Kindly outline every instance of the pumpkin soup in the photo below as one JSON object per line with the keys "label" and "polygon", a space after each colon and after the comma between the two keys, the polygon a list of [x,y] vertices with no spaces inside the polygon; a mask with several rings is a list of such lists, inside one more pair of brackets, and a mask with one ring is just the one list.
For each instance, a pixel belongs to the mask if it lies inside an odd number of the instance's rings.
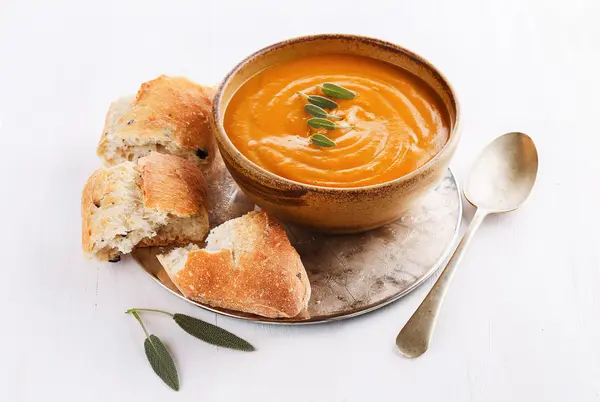
{"label": "pumpkin soup", "polygon": [[294,181],[323,187],[359,187],[382,183],[396,179],[421,167],[440,151],[449,138],[450,128],[447,113],[441,100],[429,86],[416,76],[396,66],[367,57],[334,54],[300,58],[270,67],[253,76],[234,94],[225,112],[224,128],[235,147],[254,163],[275,174]]}

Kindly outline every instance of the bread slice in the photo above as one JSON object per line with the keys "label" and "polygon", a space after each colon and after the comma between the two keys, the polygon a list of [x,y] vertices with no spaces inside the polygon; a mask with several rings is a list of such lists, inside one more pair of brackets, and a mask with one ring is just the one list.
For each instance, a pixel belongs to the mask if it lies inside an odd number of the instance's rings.
{"label": "bread slice", "polygon": [[112,103],[107,114],[104,129],[97,152],[106,165],[112,165],[128,161],[135,161],[153,151],[161,153],[178,155],[199,164],[206,163],[212,155],[214,146],[210,120],[214,88],[201,86],[181,77],[170,77],[163,75],[142,85],[136,96],[123,97]]}
{"label": "bread slice", "polygon": [[175,249],[169,253],[158,256],[159,261],[179,290],[187,297],[196,301],[218,307],[246,312],[273,318],[282,317],[294,317],[307,308],[311,290],[306,272],[298,254],[291,245],[283,228],[277,220],[260,210],[229,221],[213,229],[207,238],[207,249],[200,249],[195,245]]}
{"label": "bread slice", "polygon": [[121,254],[131,252],[135,246],[155,246],[173,244],[183,245],[193,241],[202,241],[208,232],[208,214],[205,202],[205,183],[202,173],[196,164],[176,156],[153,153],[139,159],[138,163],[128,162],[97,170],[87,181],[82,196],[82,245],[85,252],[102,261],[118,261]]}

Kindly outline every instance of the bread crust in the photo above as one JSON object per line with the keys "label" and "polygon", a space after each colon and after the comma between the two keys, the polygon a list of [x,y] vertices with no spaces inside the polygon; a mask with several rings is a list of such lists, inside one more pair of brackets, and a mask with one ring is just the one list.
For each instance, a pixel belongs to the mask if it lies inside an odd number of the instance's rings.
{"label": "bread crust", "polygon": [[211,155],[214,147],[211,126],[211,114],[212,102],[215,92],[214,88],[201,86],[183,77],[170,77],[163,75],[142,84],[134,99],[130,103],[130,107],[122,113],[114,110],[123,108],[119,106],[119,101],[113,103],[107,115],[103,134],[96,153],[110,165],[116,162],[107,151],[111,143],[135,145],[160,144],[159,152],[176,154],[195,153],[202,149]]}
{"label": "bread crust", "polygon": [[[209,225],[207,208],[205,200],[206,184],[200,168],[192,162],[176,156],[156,153],[139,159],[137,165],[130,162],[99,169],[93,173],[86,183],[82,195],[82,249],[100,260],[116,260],[121,253],[130,251],[133,246],[181,245],[203,240],[208,231]],[[130,239],[134,244],[120,251],[114,246],[114,239],[118,237]],[[128,214],[107,212],[116,205],[128,205]],[[129,215],[133,211],[147,223],[131,223]],[[138,195],[134,197],[126,191],[124,183],[132,185]],[[146,234],[133,238],[135,230],[145,230]],[[117,230],[107,229],[122,221],[129,222],[119,225]]]}
{"label": "bread crust", "polygon": [[141,174],[141,186],[144,198],[144,207],[149,208],[155,208],[182,217],[186,217],[198,214],[202,209],[206,209],[205,201],[206,197],[206,183],[203,175],[198,166],[191,162],[176,156],[163,154],[154,152],[147,156],[139,159],[138,164]]}
{"label": "bread crust", "polygon": [[244,232],[243,236],[249,236],[247,249],[242,252],[226,248],[214,253],[203,250],[192,251],[188,254],[184,267],[175,273],[170,273],[170,267],[165,267],[176,285],[186,297],[209,305],[256,314],[272,318],[285,317],[294,317],[307,307],[310,296],[310,286],[307,275],[298,253],[291,245],[283,228],[279,222],[262,211],[255,211],[242,217],[244,229],[238,225],[236,229]]}

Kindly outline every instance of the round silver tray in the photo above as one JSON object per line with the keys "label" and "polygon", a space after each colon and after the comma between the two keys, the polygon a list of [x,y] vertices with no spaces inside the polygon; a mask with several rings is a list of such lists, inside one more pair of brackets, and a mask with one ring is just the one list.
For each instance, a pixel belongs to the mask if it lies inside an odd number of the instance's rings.
{"label": "round silver tray", "polygon": [[[227,316],[263,323],[292,325],[320,323],[349,318],[373,311],[402,297],[414,289],[434,273],[446,259],[456,238],[462,215],[462,206],[458,185],[452,173],[449,169],[439,185],[425,197],[420,205],[407,212],[403,217],[392,223],[378,229],[355,235],[328,235],[316,233],[291,225],[285,225],[291,242],[301,256],[311,284],[312,294],[307,311],[294,318],[284,319],[273,319],[209,306],[184,298],[171,281],[155,256],[168,250],[162,247],[140,248],[131,253],[135,260],[161,286],[179,297],[204,309]],[[209,209],[211,228],[254,209],[254,205],[236,185],[219,158],[205,171],[209,185]]]}

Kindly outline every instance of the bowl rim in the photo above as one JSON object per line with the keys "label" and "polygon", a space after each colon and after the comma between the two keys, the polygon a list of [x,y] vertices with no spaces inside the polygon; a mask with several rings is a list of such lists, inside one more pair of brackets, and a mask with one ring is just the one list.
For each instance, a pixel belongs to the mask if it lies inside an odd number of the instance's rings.
{"label": "bowl rim", "polygon": [[[326,34],[320,34],[297,36],[274,43],[258,50],[246,57],[233,67],[218,85],[213,101],[212,110],[212,116],[215,128],[220,138],[216,138],[218,143],[226,145],[247,164],[262,175],[275,182],[282,182],[288,187],[294,187],[319,192],[360,192],[387,187],[410,180],[414,177],[419,175],[433,165],[444,155],[452,150],[454,144],[458,142],[461,136],[460,123],[460,103],[453,87],[447,77],[425,58],[412,51],[401,46],[387,41],[372,37],[353,34]],[[456,112],[453,126],[450,131],[448,141],[436,155],[426,163],[413,171],[397,178],[381,183],[356,187],[333,187],[313,185],[292,180],[276,174],[255,163],[238,150],[226,133],[224,126],[220,121],[220,117],[226,111],[221,112],[220,104],[223,90],[232,78],[236,74],[246,65],[255,59],[279,48],[300,43],[321,40],[356,40],[369,43],[391,51],[402,53],[422,64],[439,77],[450,93]]]}

